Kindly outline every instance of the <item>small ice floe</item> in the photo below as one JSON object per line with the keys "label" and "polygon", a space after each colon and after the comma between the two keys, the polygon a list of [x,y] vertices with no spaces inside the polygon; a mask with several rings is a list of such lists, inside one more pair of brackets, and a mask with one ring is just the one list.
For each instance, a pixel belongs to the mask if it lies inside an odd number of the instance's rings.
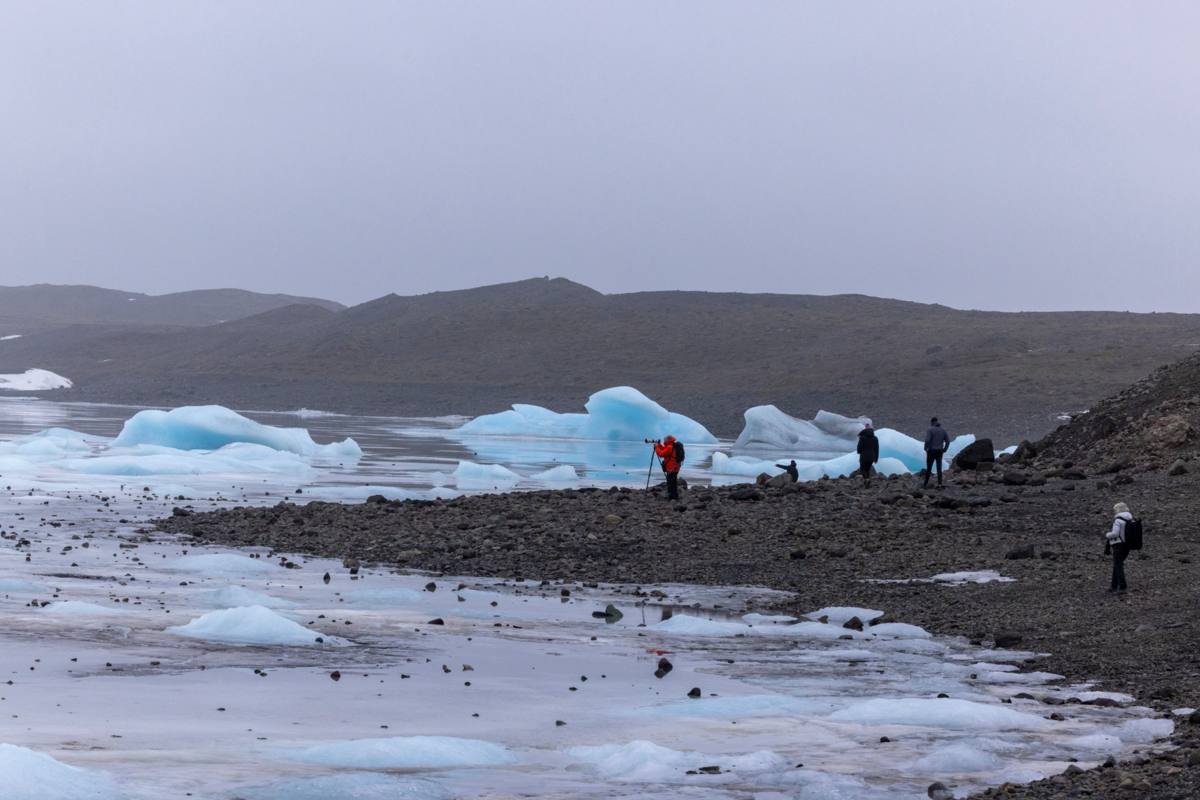
{"label": "small ice floe", "polygon": [[720,755],[671,749],[646,740],[637,740],[626,743],[571,747],[566,754],[604,779],[620,782],[655,783],[669,783],[688,780],[688,772],[709,765],[718,765],[721,771],[744,775],[783,770],[790,765],[781,755],[768,751],[759,751],[738,755]]}
{"label": "small ice floe", "polygon": [[579,480],[579,476],[573,466],[563,464],[529,476],[531,480],[539,481],[549,483],[565,483],[574,482]]}
{"label": "small ice floe", "polygon": [[461,488],[512,488],[523,479],[521,475],[499,464],[480,464],[469,461],[459,461],[458,465],[453,474],[457,484]]}
{"label": "small ice floe", "polygon": [[1196,709],[1191,707],[1182,707],[1171,710],[1172,715],[1177,716],[1188,716],[1195,713]]}
{"label": "small ice floe", "polygon": [[880,610],[852,607],[825,607],[812,612],[804,613],[805,617],[811,620],[822,620],[835,625],[843,625],[851,619],[856,618],[865,625],[884,616],[885,611]]}
{"label": "small ice floe", "polygon": [[8,341],[17,339],[22,338],[23,334],[7,334],[9,335],[0,336],[0,341]]}
{"label": "small ice floe", "polygon": [[121,800],[123,794],[103,775],[67,765],[45,754],[10,744],[0,744],[0,780],[4,786],[0,794],[7,800]]}
{"label": "small ice floe", "polygon": [[966,571],[941,573],[925,578],[885,579],[863,579],[862,582],[880,584],[908,584],[929,583],[953,586],[960,586],[968,584],[982,584],[996,582],[1004,583],[1015,582],[1016,579],[1004,576],[993,570],[982,570],[978,571]]}
{"label": "small ice floe", "polygon": [[271,609],[296,607],[297,603],[261,592],[255,591],[240,585],[232,585],[204,594],[200,599],[204,605],[220,608],[228,608],[250,606],[260,606]]}
{"label": "small ice floe", "polygon": [[209,612],[184,625],[167,628],[167,632],[179,636],[238,645],[289,646],[310,646],[320,644],[339,644],[343,641],[313,631],[262,606],[248,606]]}
{"label": "small ice floe", "polygon": [[289,758],[300,762],[340,768],[392,770],[409,769],[449,769],[488,766],[500,766],[514,763],[517,759],[507,748],[491,742],[473,739],[442,736],[407,736],[340,741],[311,746],[291,753]]}
{"label": "small ice floe", "polygon": [[0,390],[23,391],[46,391],[64,388],[70,388],[74,385],[72,381],[62,376],[47,370],[33,368],[17,374],[0,374]]}
{"label": "small ice floe", "polygon": [[834,712],[827,718],[839,722],[849,722],[870,725],[905,725],[965,731],[1040,731],[1048,729],[1053,723],[1043,717],[1015,710],[1007,706],[950,698],[876,698],[856,703]]}
{"label": "small ice floe", "polygon": [[935,748],[912,763],[911,770],[922,773],[951,773],[956,774],[987,771],[995,769],[1002,764],[995,754],[988,751],[964,742],[943,745]]}

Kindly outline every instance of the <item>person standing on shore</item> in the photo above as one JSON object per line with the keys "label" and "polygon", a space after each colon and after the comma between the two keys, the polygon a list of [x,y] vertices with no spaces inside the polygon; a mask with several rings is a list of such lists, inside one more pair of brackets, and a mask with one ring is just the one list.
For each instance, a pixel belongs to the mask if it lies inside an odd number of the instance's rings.
{"label": "person standing on shore", "polygon": [[775,464],[776,467],[784,470],[786,474],[788,474],[793,482],[797,482],[799,474],[797,465],[795,460],[791,460],[789,464],[786,465],[782,464]]}
{"label": "person standing on shore", "polygon": [[677,454],[682,448],[677,448],[675,436],[668,435],[660,442],[654,442],[654,448],[655,454],[659,459],[666,477],[668,499],[673,500],[679,499],[678,490],[678,476],[681,465],[681,460]]}
{"label": "person standing on shore", "polygon": [[863,479],[863,485],[868,487],[873,466],[879,460],[879,442],[870,423],[867,423],[858,436],[857,449],[860,465],[860,473]]}
{"label": "person standing on shore", "polygon": [[937,417],[933,417],[925,437],[924,446],[927,463],[923,488],[927,488],[934,465],[936,464],[938,485],[942,487],[943,479],[943,467],[942,462],[943,456],[950,442],[949,434],[941,427]]}
{"label": "person standing on shore", "polygon": [[1134,520],[1127,504],[1119,501],[1114,507],[1114,518],[1112,526],[1106,535],[1106,554],[1111,553],[1113,565],[1110,593],[1124,593],[1127,589],[1124,567],[1124,563],[1128,554],[1128,550],[1125,533],[1127,525]]}

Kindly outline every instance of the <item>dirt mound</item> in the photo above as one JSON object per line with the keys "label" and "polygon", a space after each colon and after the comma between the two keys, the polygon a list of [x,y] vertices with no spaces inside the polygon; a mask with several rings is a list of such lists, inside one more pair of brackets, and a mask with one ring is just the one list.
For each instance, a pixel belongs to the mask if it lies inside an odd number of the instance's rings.
{"label": "dirt mound", "polygon": [[1187,464],[1200,452],[1200,352],[1175,363],[1161,368],[1118,394],[1099,403],[1088,411],[1074,416],[1071,422],[1060,427],[1032,447],[1036,461],[1066,460],[1095,467],[1102,471],[1117,472],[1133,466],[1170,467],[1181,461]]}

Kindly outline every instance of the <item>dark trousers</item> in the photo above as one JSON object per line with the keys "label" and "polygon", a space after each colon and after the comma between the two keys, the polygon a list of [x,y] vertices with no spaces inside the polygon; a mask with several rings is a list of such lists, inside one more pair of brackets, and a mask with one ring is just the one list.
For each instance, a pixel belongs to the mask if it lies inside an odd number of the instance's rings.
{"label": "dark trousers", "polygon": [[1116,543],[1112,545],[1112,553],[1113,565],[1111,587],[1112,590],[1123,590],[1127,589],[1124,568],[1124,563],[1128,553],[1128,549],[1125,543]]}
{"label": "dark trousers", "polygon": [[669,499],[678,499],[678,471],[666,473],[666,480],[668,496]]}
{"label": "dark trousers", "polygon": [[942,472],[943,468],[942,464],[943,450],[929,450],[927,453],[927,462],[924,486],[928,486],[929,479],[932,475],[932,469],[936,463],[938,486],[942,485]]}
{"label": "dark trousers", "polygon": [[860,462],[860,473],[863,479],[864,485],[868,483],[872,473],[872,468],[873,462],[863,458]]}

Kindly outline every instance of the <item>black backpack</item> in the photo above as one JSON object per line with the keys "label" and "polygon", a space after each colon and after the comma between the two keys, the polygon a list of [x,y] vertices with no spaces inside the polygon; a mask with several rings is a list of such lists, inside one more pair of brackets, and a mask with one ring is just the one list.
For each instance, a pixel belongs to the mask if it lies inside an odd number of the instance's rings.
{"label": "black backpack", "polygon": [[677,440],[673,443],[674,453],[674,458],[681,467],[685,458],[685,449],[683,443]]}
{"label": "black backpack", "polygon": [[1127,521],[1124,527],[1124,539],[1127,550],[1141,550],[1143,546],[1143,528],[1141,519],[1133,519]]}

